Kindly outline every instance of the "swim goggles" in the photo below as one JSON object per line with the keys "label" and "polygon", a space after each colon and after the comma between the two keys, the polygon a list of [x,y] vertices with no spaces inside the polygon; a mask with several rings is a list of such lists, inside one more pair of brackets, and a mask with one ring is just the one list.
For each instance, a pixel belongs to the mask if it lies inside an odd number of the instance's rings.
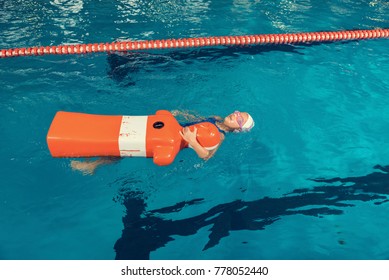
{"label": "swim goggles", "polygon": [[236,120],[239,126],[241,131],[243,130],[244,120],[244,119],[240,111],[235,111],[234,114],[236,116]]}

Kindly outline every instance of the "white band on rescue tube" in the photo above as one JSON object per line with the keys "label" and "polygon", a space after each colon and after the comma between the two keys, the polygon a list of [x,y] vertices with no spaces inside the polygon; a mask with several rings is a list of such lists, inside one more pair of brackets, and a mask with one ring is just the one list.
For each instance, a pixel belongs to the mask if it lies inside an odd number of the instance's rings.
{"label": "white band on rescue tube", "polygon": [[146,138],[147,116],[123,116],[118,139],[120,154],[121,157],[146,157]]}

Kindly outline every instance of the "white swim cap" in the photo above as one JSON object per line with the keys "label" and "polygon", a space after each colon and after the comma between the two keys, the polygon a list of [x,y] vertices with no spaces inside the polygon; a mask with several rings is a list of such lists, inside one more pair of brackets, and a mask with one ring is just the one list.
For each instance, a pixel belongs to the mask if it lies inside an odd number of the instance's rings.
{"label": "white swim cap", "polygon": [[248,118],[244,125],[242,127],[242,131],[246,131],[247,132],[251,130],[255,125],[255,123],[253,119],[250,114],[246,113],[248,114]]}

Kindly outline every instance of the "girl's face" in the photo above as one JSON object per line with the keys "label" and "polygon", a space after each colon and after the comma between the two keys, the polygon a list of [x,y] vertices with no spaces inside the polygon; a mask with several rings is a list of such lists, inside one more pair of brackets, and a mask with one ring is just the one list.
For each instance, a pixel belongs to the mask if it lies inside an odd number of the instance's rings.
{"label": "girl's face", "polygon": [[235,111],[235,112],[231,114],[224,118],[223,124],[227,126],[232,129],[242,130],[241,129],[242,127],[247,120],[248,118],[248,114],[244,112]]}

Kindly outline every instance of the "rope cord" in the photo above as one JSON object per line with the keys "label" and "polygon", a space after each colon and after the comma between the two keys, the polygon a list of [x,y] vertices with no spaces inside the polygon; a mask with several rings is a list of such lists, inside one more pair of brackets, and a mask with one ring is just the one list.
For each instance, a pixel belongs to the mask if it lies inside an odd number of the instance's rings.
{"label": "rope cord", "polygon": [[271,45],[308,43],[317,42],[324,42],[368,39],[385,38],[389,38],[389,29],[376,29],[372,30],[353,30],[349,31],[317,32],[280,34],[249,35],[235,36],[226,36],[176,39],[136,41],[124,41],[109,43],[81,44],[71,45],[45,46],[37,47],[5,49],[0,50],[0,58],[23,56],[45,55],[54,54],[80,54],[102,52],[131,51],[138,50],[161,49],[184,48],[195,48],[211,46],[233,46],[256,45]]}

